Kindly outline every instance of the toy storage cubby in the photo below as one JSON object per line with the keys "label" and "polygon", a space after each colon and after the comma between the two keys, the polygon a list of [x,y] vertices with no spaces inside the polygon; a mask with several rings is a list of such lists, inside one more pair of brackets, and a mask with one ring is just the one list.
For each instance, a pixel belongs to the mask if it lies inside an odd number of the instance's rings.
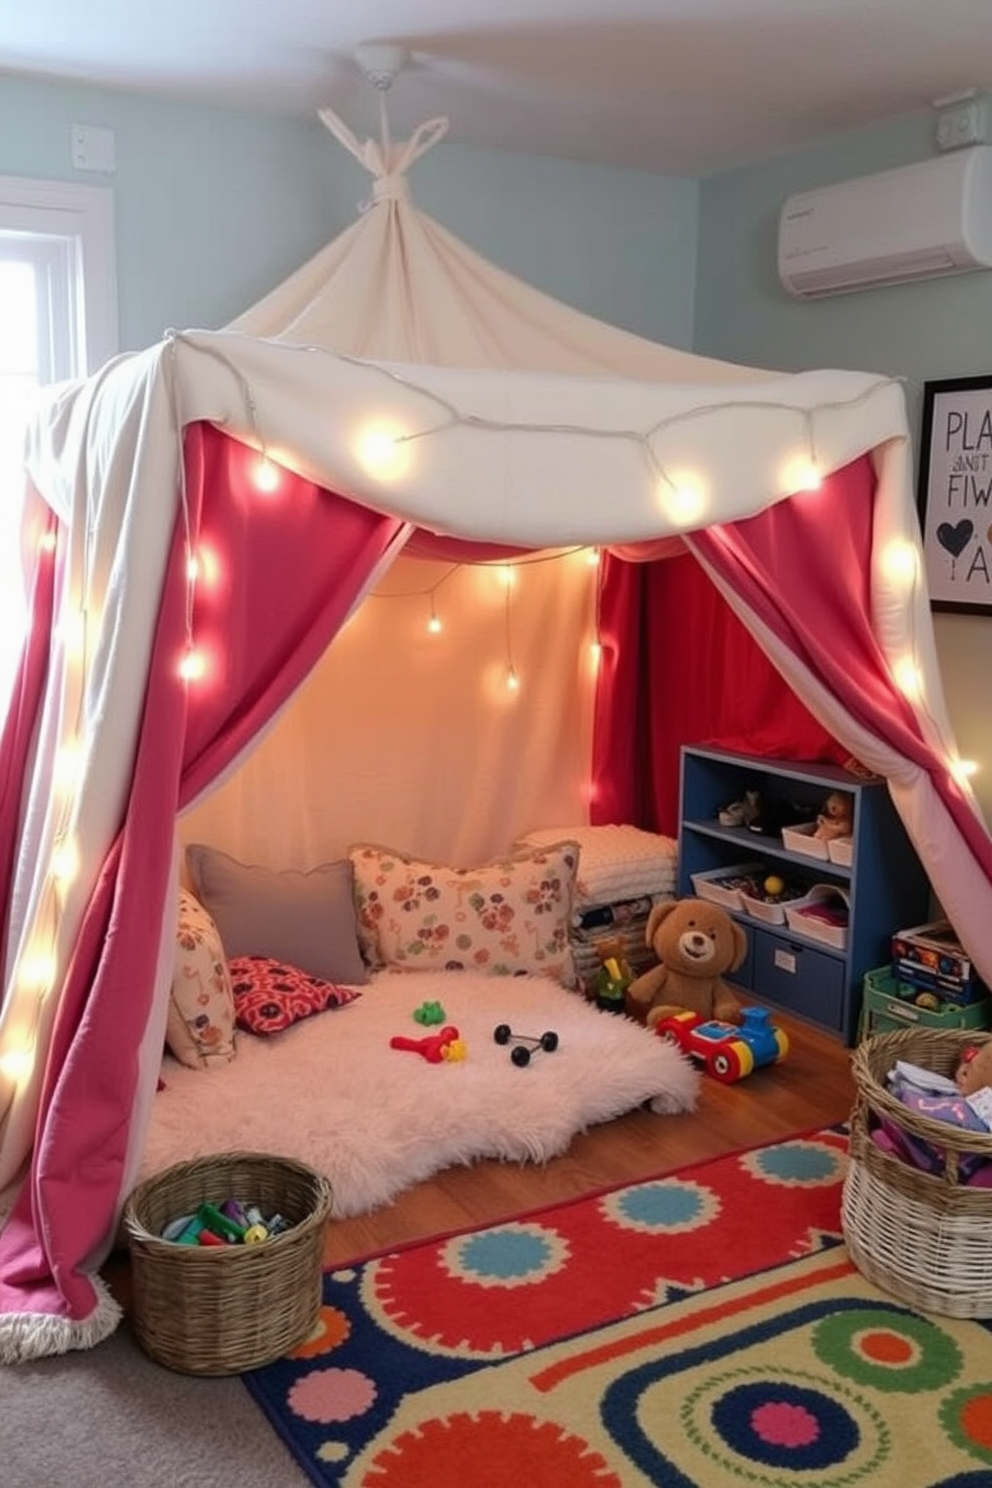
{"label": "toy storage cubby", "polygon": [[[865,781],[831,765],[795,763],[689,746],[681,751],[678,887],[679,897],[697,894],[692,875],[728,873],[740,865],[760,864],[764,872],[778,875],[791,885],[823,894],[835,889],[849,907],[846,935],[810,936],[788,923],[773,923],[728,903],[728,910],[747,930],[749,949],[745,964],[729,978],[747,1000],[779,1007],[842,1038],[850,1046],[857,1040],[865,973],[891,959],[891,936],[901,927],[925,921],[930,906],[930,885],[882,780]],[[773,819],[783,806],[809,806],[809,821],[814,821],[831,790],[846,791],[854,804],[850,862],[816,859],[785,847],[781,830],[767,834],[720,823],[719,812],[755,789]]]}

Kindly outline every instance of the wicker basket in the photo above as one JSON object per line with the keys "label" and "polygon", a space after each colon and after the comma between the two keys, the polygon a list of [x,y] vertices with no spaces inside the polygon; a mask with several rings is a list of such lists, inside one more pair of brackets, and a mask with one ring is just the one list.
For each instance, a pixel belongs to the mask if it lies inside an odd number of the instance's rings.
{"label": "wicker basket", "polygon": [[[315,1325],[321,1301],[324,1230],[331,1204],[331,1187],[319,1173],[296,1161],[261,1153],[234,1152],[182,1162],[145,1181],[130,1194],[123,1217],[133,1277],[132,1320],[140,1344],[155,1361],[180,1372],[197,1375],[226,1375],[253,1369],[280,1357],[303,1340]],[[257,1206],[266,1214],[281,1213],[291,1227],[261,1244],[212,1248],[181,1245],[160,1239],[163,1227],[183,1214],[194,1213],[202,1202],[222,1203],[229,1198]]]}
{"label": "wicker basket", "polygon": [[[961,1318],[992,1318],[992,1190],[961,1182],[958,1164],[967,1156],[992,1161],[992,1135],[969,1131],[915,1113],[885,1089],[885,1077],[897,1059],[952,1077],[965,1046],[985,1044],[992,1035],[972,1030],[943,1031],[916,1027],[869,1037],[854,1052],[851,1063],[857,1094],[851,1119],[850,1156],[842,1197],[842,1227],[849,1255],[860,1271],[879,1287],[920,1310]],[[933,1175],[881,1150],[869,1135],[884,1117],[908,1136],[925,1141],[945,1155],[943,1173]]]}

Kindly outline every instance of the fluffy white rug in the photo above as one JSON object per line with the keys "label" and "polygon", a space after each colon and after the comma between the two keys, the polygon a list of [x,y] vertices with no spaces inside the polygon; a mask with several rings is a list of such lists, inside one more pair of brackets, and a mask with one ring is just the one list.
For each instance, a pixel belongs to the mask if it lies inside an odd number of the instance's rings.
{"label": "fluffy white rug", "polygon": [[[334,1192],[333,1213],[342,1218],[379,1208],[409,1186],[450,1165],[486,1158],[541,1162],[563,1152],[577,1132],[648,1102],[659,1114],[694,1110],[699,1082],[697,1070],[671,1045],[625,1018],[599,1011],[580,996],[543,979],[488,977],[471,973],[383,973],[374,978],[354,1004],[315,1016],[268,1040],[241,1033],[233,1062],[209,1071],[191,1070],[166,1057],[162,1072],[166,1087],[155,1098],[139,1180],[192,1156],[235,1149],[271,1152],[303,1160],[327,1174]],[[447,1023],[457,1026],[467,1049],[464,1060],[434,1064],[417,1054],[389,1048],[392,1035],[418,1038],[436,1031],[415,1021],[413,1012],[427,1001],[440,1001]],[[509,1048],[494,1043],[493,1028],[504,1021],[516,1032],[538,1037],[547,1029],[558,1032],[560,1044],[554,1053],[537,1052],[524,1069],[512,1064]]]}

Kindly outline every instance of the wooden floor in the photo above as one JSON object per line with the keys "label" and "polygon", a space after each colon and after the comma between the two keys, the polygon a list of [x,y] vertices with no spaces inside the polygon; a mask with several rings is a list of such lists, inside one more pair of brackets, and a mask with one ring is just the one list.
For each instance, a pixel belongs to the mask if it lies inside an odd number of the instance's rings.
{"label": "wooden floor", "polygon": [[848,1119],[853,1097],[849,1049],[816,1029],[776,1013],[776,1021],[789,1035],[790,1051],[784,1062],[757,1070],[741,1082],[726,1086],[704,1075],[698,1109],[692,1114],[664,1117],[642,1109],[592,1128],[574,1140],[566,1154],[542,1166],[483,1161],[468,1167],[451,1168],[401,1194],[391,1205],[373,1214],[330,1223],[325,1250],[325,1263],[332,1265],[438,1233],[498,1221],[607,1186],[649,1177],[735,1150],[759,1145]]}
{"label": "wooden floor", "polygon": [[[757,1070],[741,1082],[726,1086],[705,1075],[695,1113],[665,1117],[642,1109],[594,1127],[575,1139],[566,1153],[542,1166],[486,1161],[447,1170],[406,1190],[391,1204],[372,1214],[329,1223],[325,1246],[325,1266],[336,1266],[403,1244],[460,1229],[505,1220],[525,1212],[600,1189],[661,1174],[729,1152],[761,1145],[848,1119],[853,1097],[849,1049],[820,1031],[777,1013],[774,1021],[789,1035],[790,1049],[784,1062]],[[131,1294],[126,1257],[116,1252],[103,1271],[109,1286],[126,1308]]]}

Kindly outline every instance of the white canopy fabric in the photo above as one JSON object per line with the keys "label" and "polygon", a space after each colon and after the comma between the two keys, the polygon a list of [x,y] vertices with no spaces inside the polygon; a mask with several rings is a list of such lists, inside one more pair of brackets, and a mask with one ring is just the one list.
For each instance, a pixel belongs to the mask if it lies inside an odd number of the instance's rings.
{"label": "white canopy fabric", "polygon": [[[558,305],[485,263],[412,209],[402,172],[440,132],[435,120],[403,147],[359,146],[338,121],[324,120],[376,177],[375,203],[356,226],[226,331],[176,333],[146,352],[119,358],[90,380],[55,391],[30,430],[28,465],[34,489],[68,532],[67,557],[57,576],[56,609],[62,620],[23,795],[8,903],[4,997],[0,1014],[0,1189],[38,1152],[46,1116],[41,1096],[45,1057],[80,925],[125,815],[176,512],[184,510],[183,429],[201,421],[217,425],[279,465],[403,523],[385,563],[415,526],[468,539],[530,547],[647,542],[749,517],[793,497],[812,458],[824,474],[870,454],[877,476],[870,561],[871,622],[877,642],[942,770],[952,770],[957,756],[942,697],[920,551],[903,389],[890,377],[829,370],[782,377],[655,346]],[[21,1215],[16,1241],[0,1232],[0,1362],[90,1345],[112,1329],[117,1315],[94,1275],[88,1309],[60,1283],[34,1281],[31,1307],[18,1284],[29,1252],[91,1275],[104,1253],[137,1165],[161,1047],[172,960],[174,902],[130,907],[158,937],[157,969],[137,1058],[142,1072],[134,1108],[116,1119],[130,1122],[129,1157],[118,1177],[117,1200],[81,1256],[47,1219],[44,1173],[31,1170],[31,1224]],[[745,605],[737,608],[836,738],[892,780],[898,806],[983,974],[992,976],[982,934],[992,919],[992,883],[947,814],[926,770],[869,737]],[[82,766],[68,801],[52,789],[56,758],[68,741],[81,746]],[[53,861],[70,841],[77,872],[52,888]],[[35,972],[39,945],[45,949],[45,977]]]}

